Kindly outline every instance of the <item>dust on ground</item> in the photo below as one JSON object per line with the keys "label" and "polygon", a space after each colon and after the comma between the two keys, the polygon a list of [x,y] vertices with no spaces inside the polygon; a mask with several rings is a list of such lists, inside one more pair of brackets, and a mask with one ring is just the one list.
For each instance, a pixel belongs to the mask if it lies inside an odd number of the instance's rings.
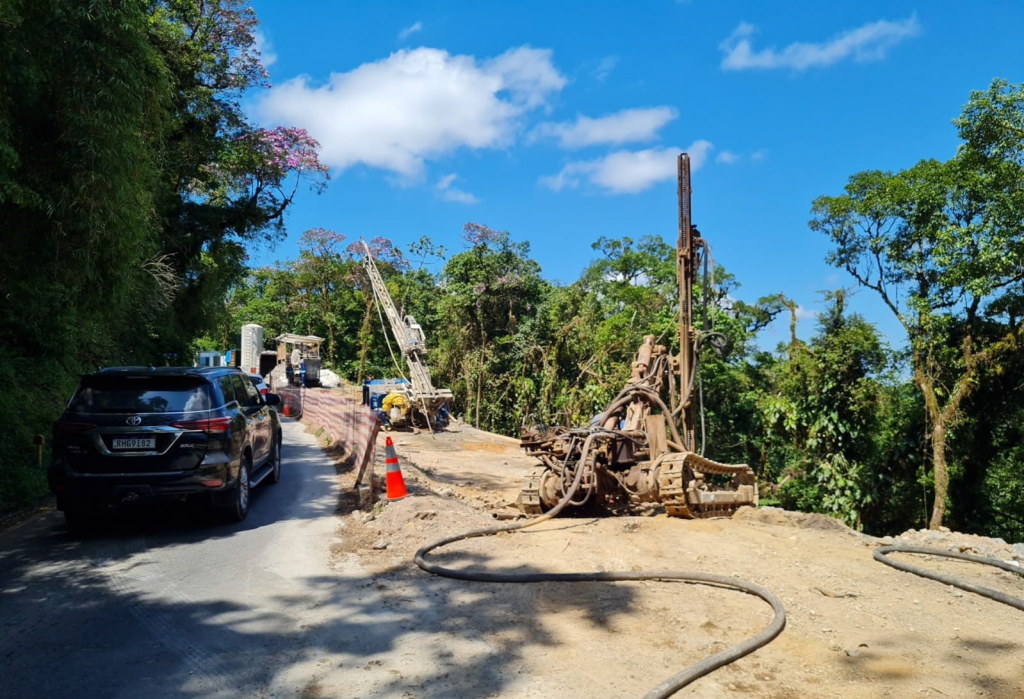
{"label": "dust on ground", "polygon": [[[1021,564],[1024,552],[1002,541],[943,531],[912,531],[884,540],[862,535],[825,516],[746,507],[730,519],[676,521],[656,511],[629,517],[561,517],[525,531],[458,542],[430,556],[445,566],[493,572],[655,571],[684,570],[731,575],[761,584],[782,598],[789,619],[785,632],[768,646],[694,683],[678,696],[780,698],[1024,697],[1024,625],[1019,612],[993,601],[884,566],[871,558],[876,546],[897,542],[992,556]],[[337,558],[354,557],[398,607],[430,588],[437,607],[421,623],[444,644],[469,637],[493,648],[493,666],[487,670],[503,688],[497,697],[639,697],[677,671],[761,631],[772,618],[768,606],[752,596],[708,586],[677,583],[492,584],[435,579],[413,565],[413,552],[429,541],[517,518],[515,504],[523,472],[534,464],[511,439],[460,426],[442,434],[391,432],[410,496],[362,511],[343,505],[344,526],[332,549]],[[915,564],[947,572],[1018,597],[1024,596],[1024,578],[997,569],[931,557],[914,556]],[[444,674],[452,695],[474,696],[473,689]],[[377,474],[383,476],[384,433],[377,446]],[[352,487],[351,475],[341,475],[343,489]]]}

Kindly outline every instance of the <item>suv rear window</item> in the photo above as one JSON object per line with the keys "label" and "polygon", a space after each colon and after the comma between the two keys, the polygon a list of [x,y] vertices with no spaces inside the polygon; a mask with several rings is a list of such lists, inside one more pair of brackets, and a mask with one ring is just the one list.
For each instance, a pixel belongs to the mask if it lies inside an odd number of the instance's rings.
{"label": "suv rear window", "polygon": [[85,377],[67,409],[71,413],[162,413],[204,411],[211,408],[207,382],[190,377]]}

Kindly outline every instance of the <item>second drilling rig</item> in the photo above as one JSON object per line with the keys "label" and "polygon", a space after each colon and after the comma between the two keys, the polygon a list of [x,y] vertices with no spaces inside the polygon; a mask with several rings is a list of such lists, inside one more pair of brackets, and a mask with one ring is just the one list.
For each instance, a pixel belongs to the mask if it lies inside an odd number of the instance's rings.
{"label": "second drilling rig", "polygon": [[691,218],[690,158],[685,152],[678,157],[679,230],[676,253],[679,300],[678,353],[673,355],[668,348],[657,343],[654,335],[645,336],[632,366],[631,378],[589,427],[525,426],[520,445],[541,463],[525,475],[519,506],[526,514],[539,515],[554,507],[577,484],[570,506],[595,503],[614,511],[645,503],[660,503],[670,516],[686,518],[728,516],[741,506],[758,504],[758,486],[750,466],[722,464],[704,457],[703,435],[698,446],[696,385],[698,365],[703,350],[724,347],[724,336],[705,327],[695,328],[694,288],[702,272],[707,276],[710,250]]}

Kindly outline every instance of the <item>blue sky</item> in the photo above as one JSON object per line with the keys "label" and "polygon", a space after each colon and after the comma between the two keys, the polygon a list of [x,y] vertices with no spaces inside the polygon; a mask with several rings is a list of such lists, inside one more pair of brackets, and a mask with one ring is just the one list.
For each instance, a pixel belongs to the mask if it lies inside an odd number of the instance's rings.
{"label": "blue sky", "polygon": [[[659,235],[674,243],[676,232],[674,153],[684,149],[694,154],[694,219],[713,247],[715,258],[742,283],[738,296],[748,301],[781,291],[803,306],[802,336],[811,333],[820,290],[855,285],[852,279],[824,263],[829,241],[807,229],[811,201],[818,195],[839,193],[849,175],[864,169],[902,169],[923,158],[949,158],[959,142],[951,122],[974,89],[984,89],[995,76],[1024,82],[1024,2],[734,2],[643,0],[631,3],[571,2],[262,2],[253,3],[262,24],[260,40],[274,87],[248,100],[249,113],[264,125],[304,126],[320,141],[333,179],[324,195],[302,192],[288,217],[289,238],[272,250],[253,251],[256,265],[296,256],[298,236],[312,226],[331,228],[352,238],[386,236],[402,247],[424,235],[458,252],[463,224],[478,221],[528,241],[547,278],[571,283],[596,254],[589,245],[600,237]],[[898,343],[902,340],[887,310],[865,290],[856,295],[853,305]],[[768,346],[785,337],[785,324],[778,324],[761,341]]]}

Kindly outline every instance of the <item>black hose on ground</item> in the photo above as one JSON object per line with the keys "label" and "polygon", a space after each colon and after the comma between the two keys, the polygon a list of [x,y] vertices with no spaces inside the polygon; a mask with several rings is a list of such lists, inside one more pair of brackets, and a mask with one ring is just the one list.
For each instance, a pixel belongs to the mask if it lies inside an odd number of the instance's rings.
{"label": "black hose on ground", "polygon": [[875,560],[899,570],[935,580],[1000,602],[1024,611],[1024,599],[1016,598],[1001,592],[973,584],[947,575],[916,567],[903,562],[888,558],[889,553],[910,553],[951,558],[992,566],[1023,576],[1024,572],[1021,568],[997,559],[929,548],[897,545],[878,547],[872,554]]}
{"label": "black hose on ground", "polygon": [[414,561],[423,571],[440,576],[460,580],[496,583],[579,582],[608,582],[653,580],[698,583],[734,589],[759,597],[772,607],[774,614],[772,622],[759,634],[699,662],[668,678],[648,693],[643,699],[665,699],[699,678],[742,657],[767,644],[782,632],[786,624],[786,615],[781,602],[774,594],[759,585],[726,576],[686,571],[628,572],[533,573],[513,574],[476,572],[451,569],[425,561],[427,553],[457,541],[525,529],[555,517],[566,507],[581,483],[587,456],[593,441],[601,432],[594,432],[587,436],[581,451],[580,465],[572,484],[561,500],[548,512],[529,521],[480,529],[444,538],[421,547],[415,554]]}

